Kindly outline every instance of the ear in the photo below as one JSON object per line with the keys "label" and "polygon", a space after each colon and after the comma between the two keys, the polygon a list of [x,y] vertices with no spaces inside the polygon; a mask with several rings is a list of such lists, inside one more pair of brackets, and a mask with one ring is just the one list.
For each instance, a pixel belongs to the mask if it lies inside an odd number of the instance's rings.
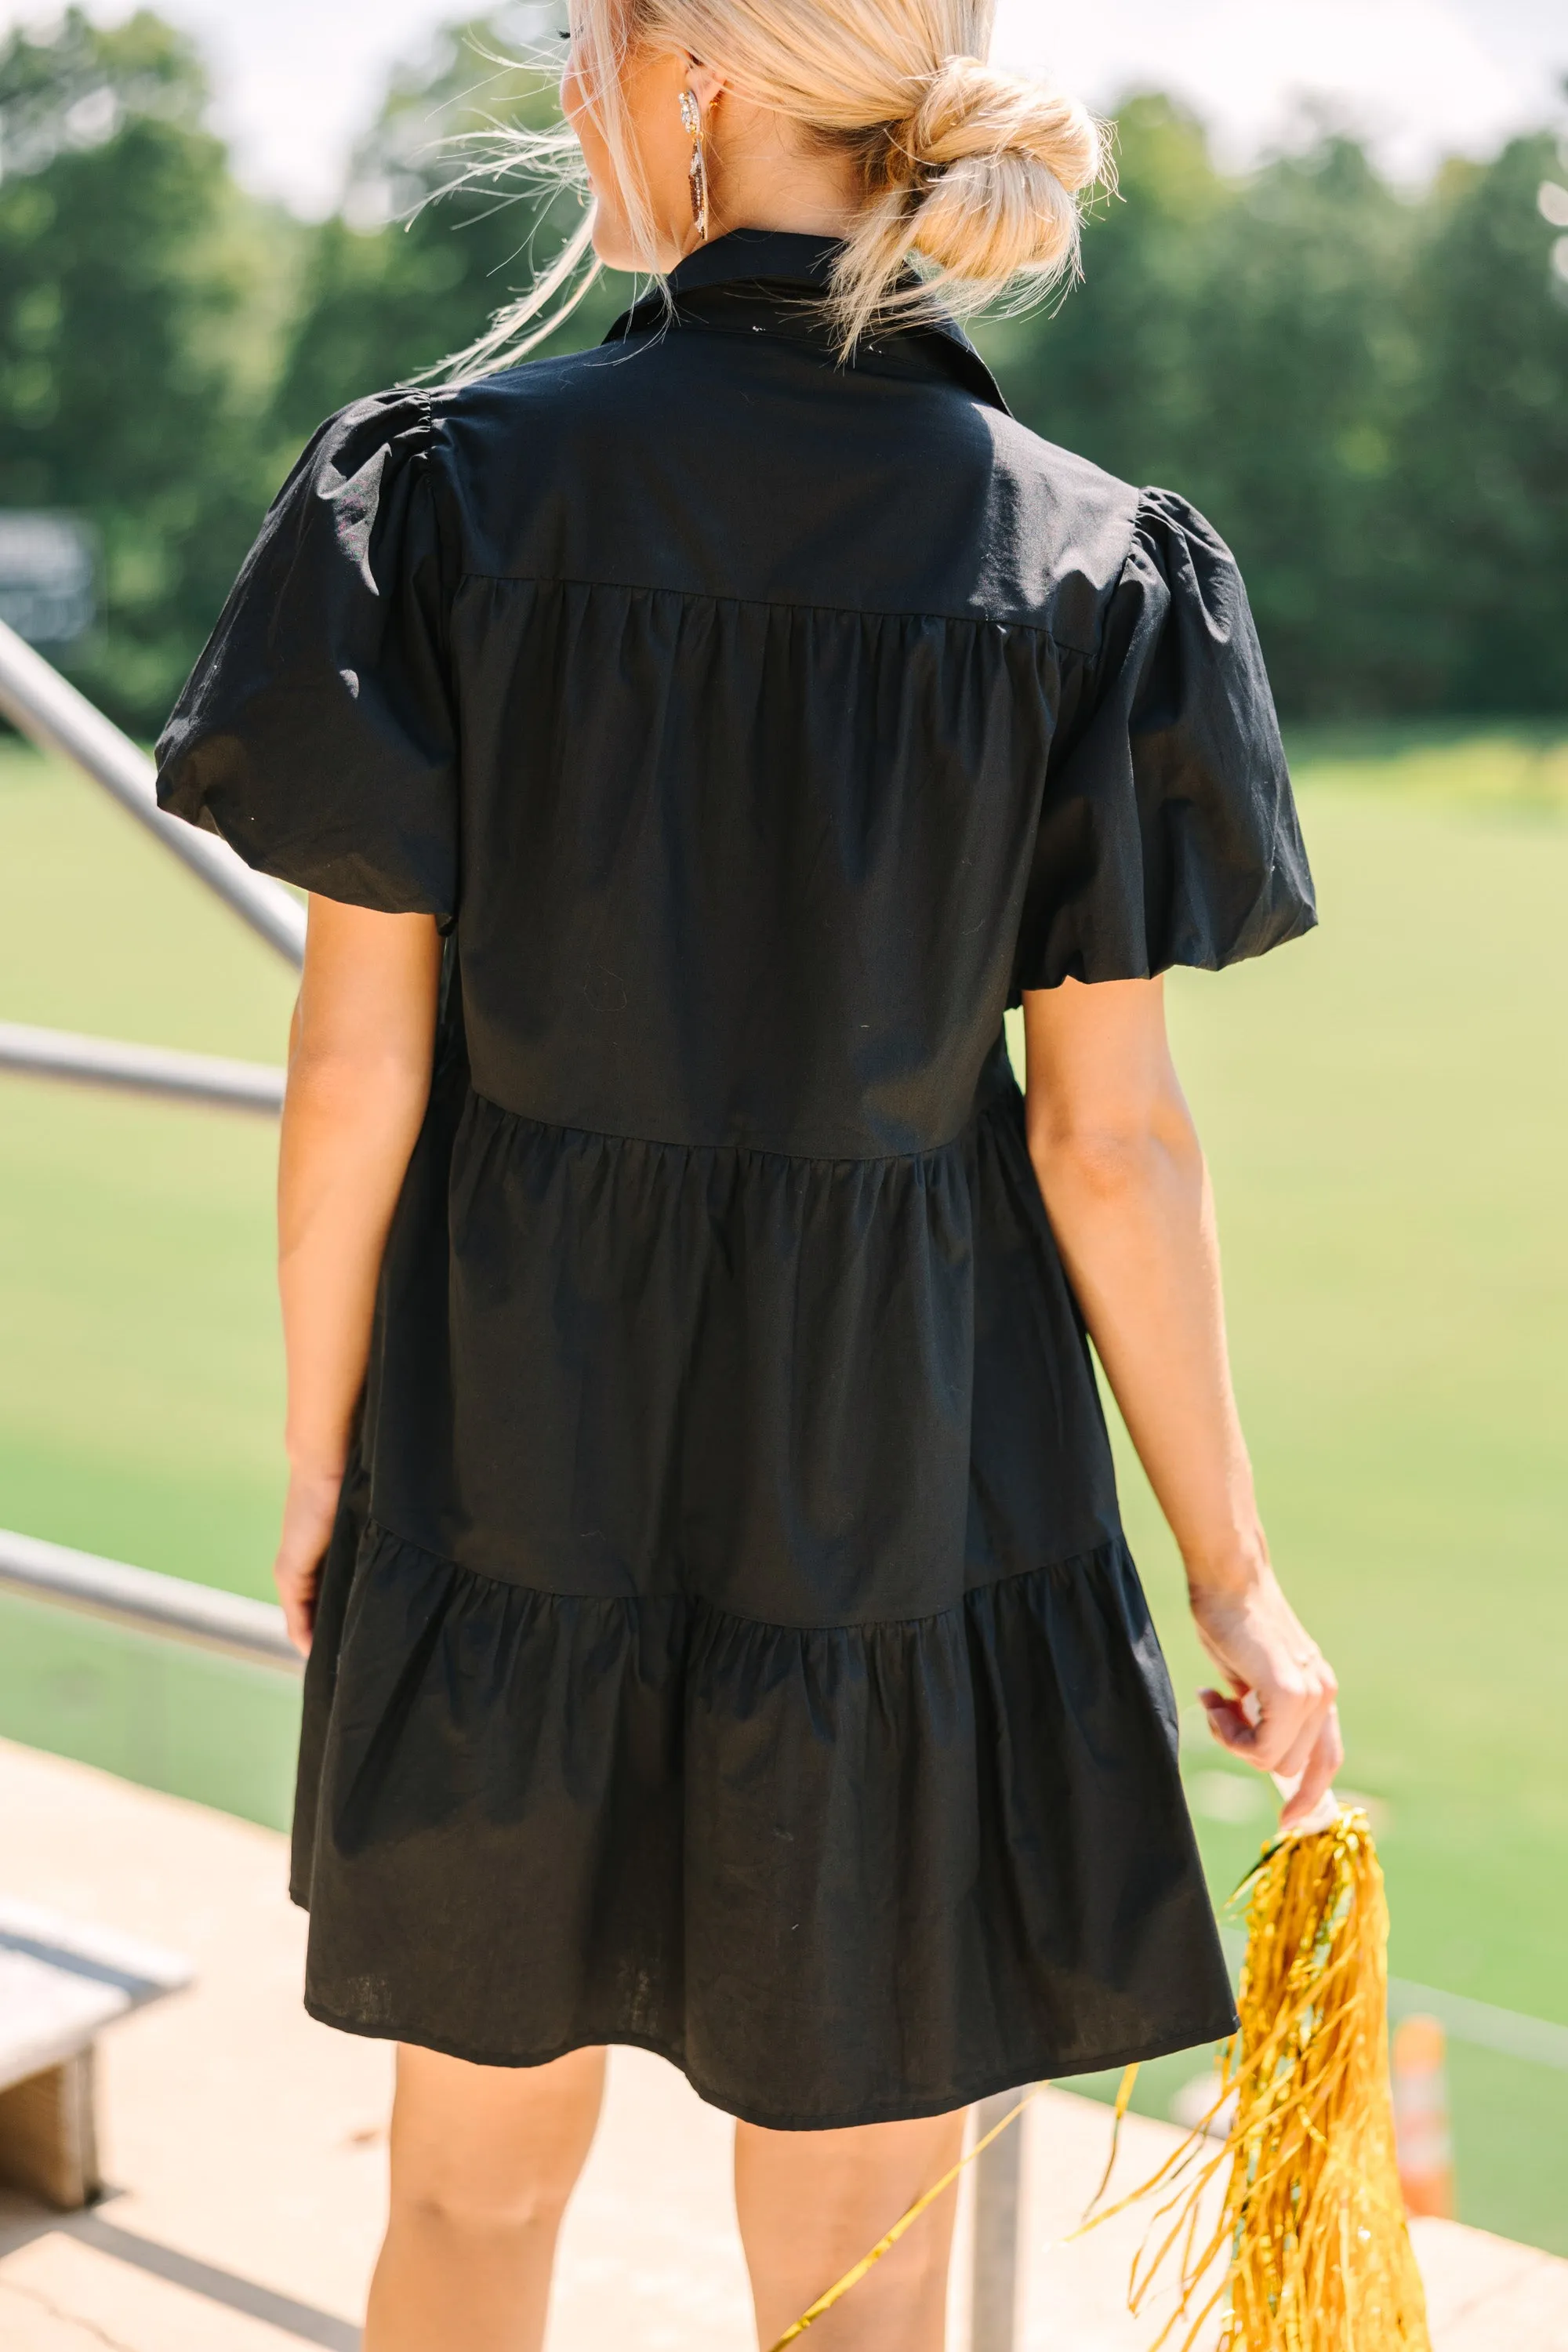
{"label": "ear", "polygon": [[689,57],[686,61],[688,69],[686,86],[691,89],[705,118],[727,89],[725,79],[718,70]]}

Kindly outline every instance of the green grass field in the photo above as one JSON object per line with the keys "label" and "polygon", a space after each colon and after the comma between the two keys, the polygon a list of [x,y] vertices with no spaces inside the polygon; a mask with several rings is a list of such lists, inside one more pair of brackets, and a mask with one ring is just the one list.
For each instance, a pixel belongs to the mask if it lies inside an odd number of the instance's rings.
{"label": "green grass field", "polygon": [[[1278,1560],[1341,1673],[1349,1750],[1345,1784],[1375,1799],[1394,1922],[1392,1966],[1400,1976],[1568,2023],[1568,1057],[1563,1051],[1563,908],[1568,904],[1568,741],[1560,730],[1405,730],[1325,734],[1293,746],[1324,917],[1321,933],[1258,964],[1171,983],[1177,1052],[1213,1161],[1225,1243],[1237,1380]],[[269,1264],[272,1133],[267,1122],[0,1080],[0,1524],[248,1592],[263,1592],[279,1480],[280,1390]],[[113,809],[18,747],[0,749],[0,1016],[276,1060],[291,991],[286,971]],[[270,1821],[286,1808],[291,1702],[279,1685],[13,1603],[0,1608],[0,1730]],[[1456,2044],[1452,2067],[1465,2218],[1568,2252],[1568,2079]],[[1221,1762],[1193,1722],[1188,1765],[1215,1886],[1236,1883],[1268,1824],[1260,1786]],[[1184,1703],[1203,1679],[1169,1543],[1131,1465],[1126,1512]],[[1186,2067],[1172,2061],[1145,2087],[1157,2107]]]}

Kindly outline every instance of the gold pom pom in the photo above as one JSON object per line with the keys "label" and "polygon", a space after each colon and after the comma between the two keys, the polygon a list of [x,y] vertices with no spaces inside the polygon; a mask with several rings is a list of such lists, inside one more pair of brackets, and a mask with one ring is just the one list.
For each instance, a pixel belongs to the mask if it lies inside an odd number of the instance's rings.
{"label": "gold pom pom", "polygon": [[[1382,1870],[1365,1813],[1346,1808],[1326,1827],[1287,1834],[1264,1854],[1251,1883],[1247,1949],[1237,1998],[1239,2031],[1225,2049],[1219,2090],[1208,2115],[1144,2187],[1110,2210],[1116,2212],[1161,2188],[1170,2191],[1130,2284],[1130,2307],[1136,2311],[1173,2254],[1178,2262],[1176,2308],[1152,2352],[1186,2321],[1184,2352],[1223,2301],[1219,2352],[1430,2352],[1424,2294],[1408,2234],[1397,2167],[1385,2038],[1387,1913]],[[1225,2173],[1221,2214],[1205,2239],[1201,2236],[1204,2192]],[[1209,2127],[1233,2098],[1236,2110],[1222,2147],[1200,2165]],[[1217,2285],[1213,2273],[1229,2251]]]}

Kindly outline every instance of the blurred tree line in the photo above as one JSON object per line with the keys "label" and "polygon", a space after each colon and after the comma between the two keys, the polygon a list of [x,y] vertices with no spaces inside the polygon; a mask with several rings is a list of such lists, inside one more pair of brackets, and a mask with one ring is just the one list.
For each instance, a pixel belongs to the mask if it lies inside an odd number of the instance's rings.
{"label": "blurred tree line", "polygon": [[[1243,560],[1282,707],[1296,716],[1560,711],[1568,704],[1568,294],[1537,197],[1565,165],[1549,135],[1516,138],[1489,164],[1451,163],[1418,197],[1391,189],[1353,139],[1332,133],[1242,178],[1217,170],[1200,125],[1164,97],[1137,96],[1119,114],[1120,194],[1100,205],[1085,237],[1086,282],[1048,312],[985,322],[978,335],[1025,421],[1126,477],[1180,488],[1205,509]],[[206,81],[190,42],[150,12],[103,30],[72,8],[50,30],[13,33],[0,50],[0,506],[68,509],[90,520],[103,550],[104,620],[68,665],[87,689],[129,726],[155,730],[204,637],[275,486],[321,415],[462,347],[560,243],[564,214],[505,184],[423,202],[455,174],[450,138],[498,118],[549,121],[553,101],[540,76],[497,62],[504,17],[459,26],[393,87],[338,215],[310,226],[242,192],[205,121]],[[595,341],[624,301],[625,283],[597,288],[562,341]]]}

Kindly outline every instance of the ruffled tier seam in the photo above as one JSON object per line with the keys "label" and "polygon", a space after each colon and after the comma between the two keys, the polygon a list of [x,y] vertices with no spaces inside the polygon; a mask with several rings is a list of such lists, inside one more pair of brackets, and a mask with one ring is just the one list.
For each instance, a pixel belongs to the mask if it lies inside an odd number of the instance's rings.
{"label": "ruffled tier seam", "polygon": [[538,1601],[574,1603],[633,1612],[655,1602],[682,1604],[707,1620],[778,1636],[815,1637],[911,1631],[955,1618],[973,1601],[1034,1579],[1073,1572],[1099,1573],[1129,1560],[1124,1536],[1108,1538],[1099,1545],[1004,1574],[970,1587],[946,1606],[903,1617],[865,1619],[806,1624],[756,1618],[700,1595],[675,1591],[660,1593],[598,1594],[564,1591],[500,1577],[455,1559],[398,1532],[381,1519],[367,1516],[361,1545],[362,1559],[374,1549],[378,1538],[414,1553],[426,1564],[504,1592],[517,1593]]}
{"label": "ruffled tier seam", "polygon": [[544,1118],[499,1102],[469,1082],[469,1093],[474,1103],[510,1124],[532,1128],[561,1138],[579,1139],[589,1143],[620,1144],[691,1158],[702,1156],[782,1161],[787,1164],[832,1170],[916,1165],[946,1159],[961,1149],[981,1122],[1006,1111],[1012,1099],[1004,1094],[974,1107],[958,1131],[943,1142],[911,1151],[858,1155],[794,1152],[770,1145],[727,1142],[706,1142],[652,1137]]}
{"label": "ruffled tier seam", "polygon": [[[1168,1698],[1121,1535],[974,1586],[938,1612],[844,1626],[779,1626],[689,1594],[563,1594],[513,1583],[446,1558],[367,1517],[358,1551],[365,1612],[341,1648],[349,1680],[295,1858],[293,1898],[314,1914],[306,2007],[333,2029],[434,2049],[469,2063],[521,2067],[603,2044],[642,2048],[679,2068],[709,2103],[764,2129],[830,2129],[938,2116],[1027,2082],[1098,2072],[1224,2038],[1235,2020],[1180,1802]],[[840,1944],[860,1935],[880,1995],[847,2032]],[[803,2068],[791,2036],[820,2015],[821,2046]],[[451,1927],[433,1963],[424,1940],[436,1916]]]}

